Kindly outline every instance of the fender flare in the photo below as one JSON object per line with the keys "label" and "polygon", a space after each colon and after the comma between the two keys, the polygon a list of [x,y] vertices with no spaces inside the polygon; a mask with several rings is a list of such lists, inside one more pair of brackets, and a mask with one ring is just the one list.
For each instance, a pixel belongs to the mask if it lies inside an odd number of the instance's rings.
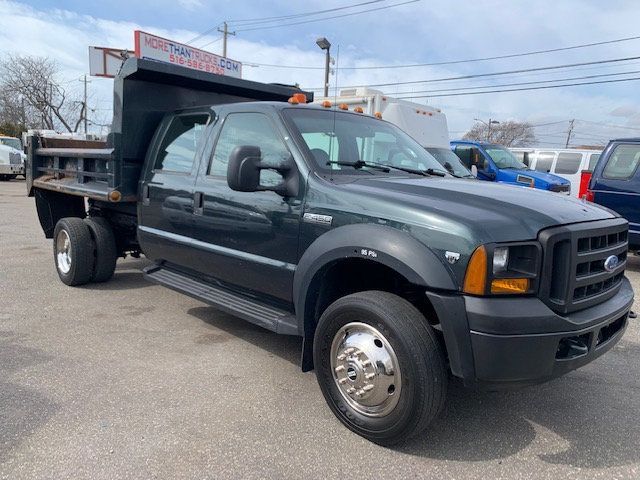
{"label": "fender flare", "polygon": [[356,258],[365,259],[385,265],[402,275],[410,282],[430,289],[447,290],[459,290],[448,268],[429,248],[405,232],[388,226],[369,224],[353,224],[336,228],[317,238],[307,249],[300,259],[295,272],[293,284],[293,294],[299,334],[306,337],[310,332],[305,331],[306,304],[307,290],[317,273],[323,268],[339,259]]}

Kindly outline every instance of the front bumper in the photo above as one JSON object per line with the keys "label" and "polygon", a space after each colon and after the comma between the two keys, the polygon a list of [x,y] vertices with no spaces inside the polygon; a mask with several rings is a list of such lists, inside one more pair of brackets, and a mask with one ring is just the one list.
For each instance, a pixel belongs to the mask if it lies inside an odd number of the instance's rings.
{"label": "front bumper", "polygon": [[17,175],[24,175],[25,169],[24,164],[0,164],[0,174]]}
{"label": "front bumper", "polygon": [[453,374],[462,378],[465,384],[491,388],[513,387],[544,382],[587,364],[613,347],[622,336],[627,324],[629,311],[633,303],[633,291],[629,281],[624,277],[617,294],[601,304],[563,316],[557,314],[535,297],[486,298],[457,295],[449,296],[427,293],[441,321],[442,330]]}

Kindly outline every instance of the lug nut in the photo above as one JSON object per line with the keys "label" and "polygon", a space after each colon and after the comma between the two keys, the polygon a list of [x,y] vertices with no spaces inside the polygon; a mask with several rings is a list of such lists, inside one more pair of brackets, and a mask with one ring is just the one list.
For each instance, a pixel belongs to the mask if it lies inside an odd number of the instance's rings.
{"label": "lug nut", "polygon": [[357,391],[356,390],[354,387],[350,387],[352,388],[347,389],[347,393],[350,394],[352,394]]}
{"label": "lug nut", "polygon": [[347,379],[346,378],[342,378],[338,380],[338,383],[342,385],[343,385],[347,383]]}
{"label": "lug nut", "polygon": [[375,377],[375,373],[368,373],[366,374],[365,375],[365,379],[370,380],[374,378]]}
{"label": "lug nut", "polygon": [[368,384],[370,385],[366,385],[362,388],[363,392],[367,392],[373,389],[374,387],[374,385]]}
{"label": "lug nut", "polygon": [[346,359],[346,355],[343,353],[337,356],[337,360],[342,361],[344,361]]}
{"label": "lug nut", "polygon": [[335,367],[334,371],[337,373],[341,372],[345,370],[345,367],[342,365],[338,365],[340,366]]}

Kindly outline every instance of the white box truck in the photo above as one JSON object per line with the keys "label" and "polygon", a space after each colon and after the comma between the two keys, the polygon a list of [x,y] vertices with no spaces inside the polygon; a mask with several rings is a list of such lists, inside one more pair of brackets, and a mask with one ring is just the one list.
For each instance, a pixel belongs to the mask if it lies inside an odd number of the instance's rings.
{"label": "white box truck", "polygon": [[469,171],[452,151],[449,142],[449,136],[446,115],[439,109],[429,106],[391,97],[378,90],[365,87],[354,88],[341,90],[337,96],[316,98],[314,103],[330,105],[334,108],[347,109],[378,117],[396,125],[416,140],[452,174],[459,177],[473,177]]}

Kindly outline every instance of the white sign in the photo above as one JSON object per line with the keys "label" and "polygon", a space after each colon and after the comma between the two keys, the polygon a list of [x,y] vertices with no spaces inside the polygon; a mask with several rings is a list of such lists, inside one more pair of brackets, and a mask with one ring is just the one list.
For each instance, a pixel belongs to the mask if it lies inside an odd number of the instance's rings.
{"label": "white sign", "polygon": [[89,59],[90,75],[109,78],[115,77],[119,71],[124,60],[134,53],[125,49],[120,49],[101,47],[89,46]]}
{"label": "white sign", "polygon": [[136,57],[156,60],[174,64],[193,69],[210,73],[241,78],[242,63],[229,59],[180,43],[140,31],[135,31],[135,53]]}

